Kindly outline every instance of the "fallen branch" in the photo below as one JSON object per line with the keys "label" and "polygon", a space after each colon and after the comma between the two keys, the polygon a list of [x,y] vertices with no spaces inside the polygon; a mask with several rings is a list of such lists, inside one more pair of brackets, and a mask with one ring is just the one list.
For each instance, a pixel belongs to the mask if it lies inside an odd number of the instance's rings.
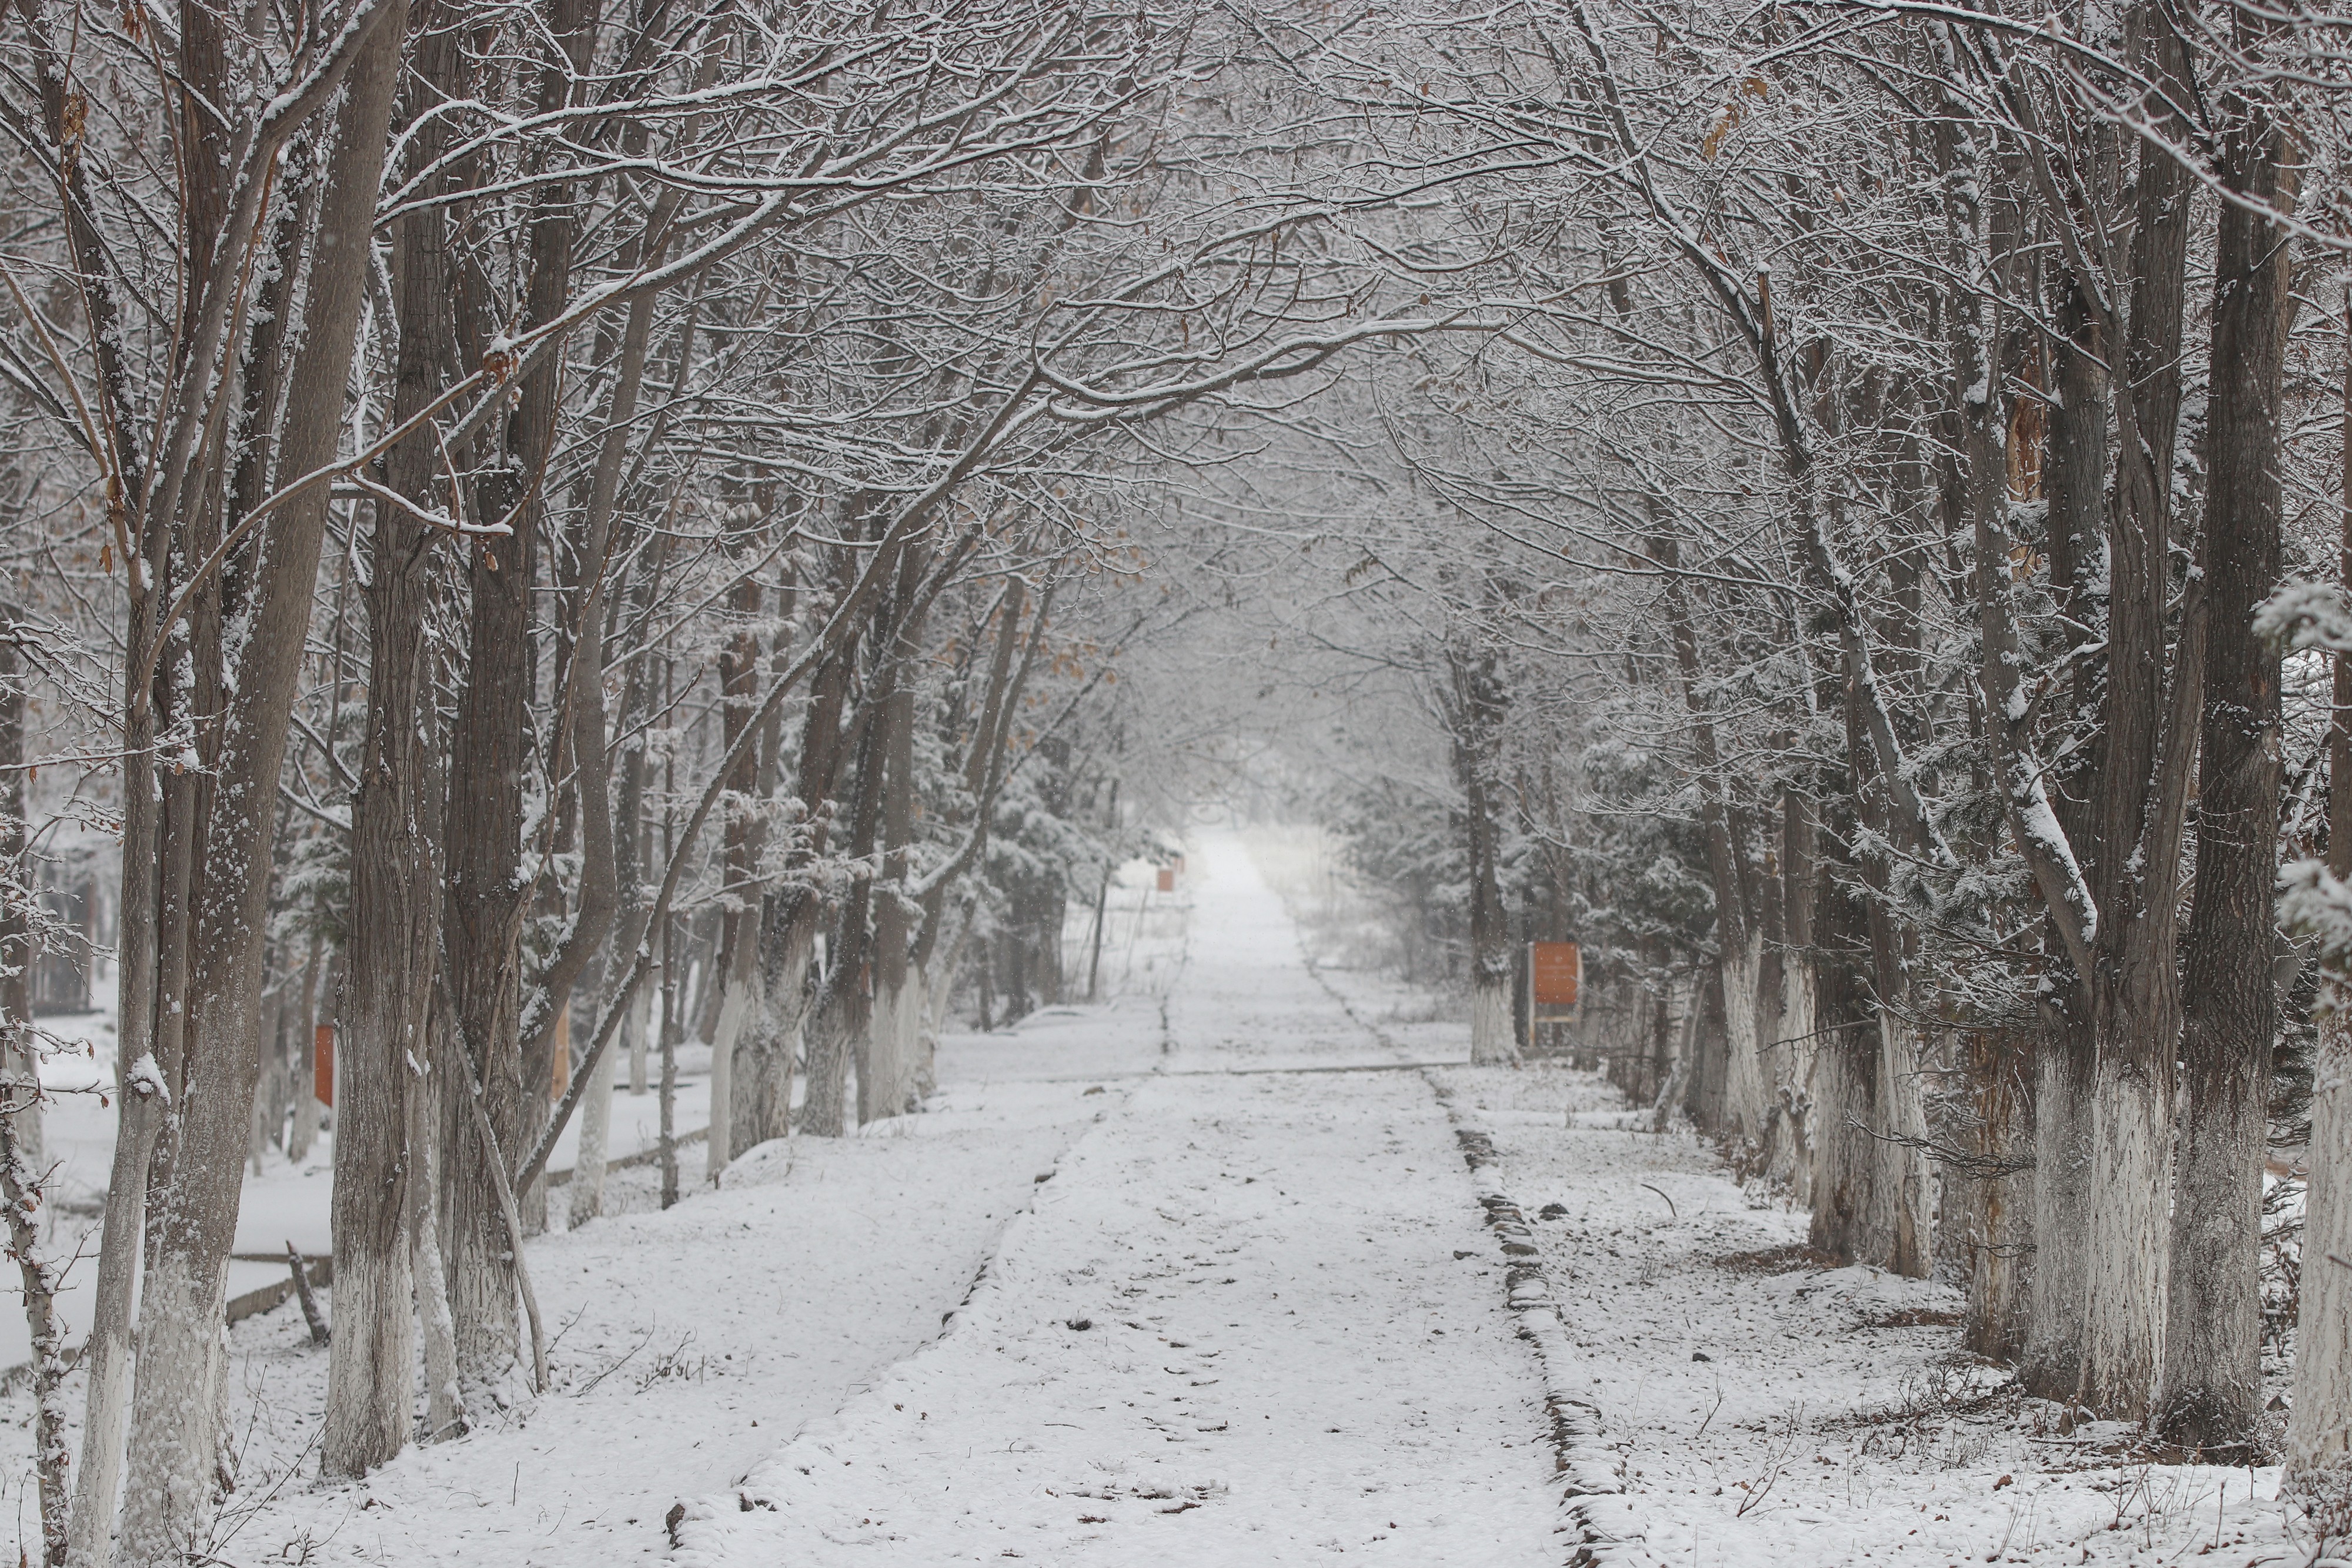
{"label": "fallen branch", "polygon": [[293,1287],[298,1296],[313,1343],[322,1346],[331,1343],[331,1329],[316,1300],[304,1260],[289,1239],[285,1247],[291,1269]]}

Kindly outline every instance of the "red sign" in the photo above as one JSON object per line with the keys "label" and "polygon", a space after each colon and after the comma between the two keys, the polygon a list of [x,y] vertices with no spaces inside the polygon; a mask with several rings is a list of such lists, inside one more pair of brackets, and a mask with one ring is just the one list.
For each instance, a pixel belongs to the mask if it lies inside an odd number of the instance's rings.
{"label": "red sign", "polygon": [[569,1006],[568,1000],[557,1019],[554,1032],[550,1100],[560,1101],[570,1087],[572,1070],[570,1043]]}
{"label": "red sign", "polygon": [[332,1024],[322,1023],[316,1026],[314,1036],[314,1094],[319,1103],[331,1108],[333,1104],[335,1028]]}
{"label": "red sign", "polygon": [[1175,869],[1171,866],[1160,866],[1157,873],[1157,891],[1163,894],[1173,893],[1175,885]]}
{"label": "red sign", "polygon": [[1530,943],[1529,955],[1533,1002],[1537,1008],[1574,1009],[1578,1004],[1581,975],[1580,950],[1576,943]]}

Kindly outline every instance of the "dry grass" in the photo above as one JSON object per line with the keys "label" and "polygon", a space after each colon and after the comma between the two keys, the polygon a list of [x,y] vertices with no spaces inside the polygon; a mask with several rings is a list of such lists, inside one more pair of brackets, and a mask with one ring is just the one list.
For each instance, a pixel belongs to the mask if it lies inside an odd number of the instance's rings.
{"label": "dry grass", "polygon": [[1962,1322],[1962,1315],[1955,1312],[1920,1307],[1909,1307],[1896,1310],[1867,1321],[1861,1326],[1871,1329],[1892,1329],[1923,1327],[1958,1327]]}
{"label": "dry grass", "polygon": [[1840,1267],[1840,1261],[1829,1254],[1804,1243],[1791,1243],[1770,1249],[1718,1255],[1708,1260],[1717,1267],[1736,1274],[1768,1276],[1800,1270],[1824,1271]]}

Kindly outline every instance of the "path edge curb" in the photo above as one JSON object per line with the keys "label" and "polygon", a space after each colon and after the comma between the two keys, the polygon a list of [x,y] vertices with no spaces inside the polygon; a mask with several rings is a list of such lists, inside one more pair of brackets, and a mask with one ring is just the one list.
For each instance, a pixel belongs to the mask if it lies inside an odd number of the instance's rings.
{"label": "path edge curb", "polygon": [[1454,1092],[1430,1071],[1423,1075],[1449,1119],[1488,1228],[1494,1232],[1504,1256],[1506,1304],[1519,1334],[1534,1350],[1543,1388],[1546,1416],[1559,1483],[1561,1511],[1578,1545],[1567,1560],[1570,1568],[1593,1568],[1639,1560],[1628,1542],[1600,1517],[1601,1499],[1625,1499],[1621,1457],[1601,1439],[1602,1416],[1595,1404],[1569,1387],[1569,1369],[1579,1362],[1557,1297],[1524,1213],[1505,1187],[1491,1134],[1458,1109]]}

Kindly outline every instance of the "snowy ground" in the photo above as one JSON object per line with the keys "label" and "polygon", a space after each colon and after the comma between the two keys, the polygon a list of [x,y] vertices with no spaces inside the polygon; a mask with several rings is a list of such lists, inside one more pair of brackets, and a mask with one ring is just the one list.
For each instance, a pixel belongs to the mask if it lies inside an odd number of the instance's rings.
{"label": "snowy ground", "polygon": [[1529,1219],[1610,1446],[1619,1456],[1625,1495],[1595,1507],[1595,1517],[1627,1544],[1603,1558],[1634,1563],[1735,1565],[1992,1563],[2171,1563],[2203,1554],[2226,1564],[2307,1562],[2275,1503],[2276,1470],[2126,1463],[2097,1450],[2118,1434],[2092,1431],[2061,1438],[1995,1372],[1958,1351],[1958,1291],[1860,1268],[1821,1269],[1801,1255],[1804,1218],[1744,1194],[1691,1139],[1623,1130],[1614,1093],[1588,1075],[1541,1067],[1519,1072],[1461,1069],[1443,1072],[1468,1120],[1491,1134],[1505,1182]]}
{"label": "snowy ground", "polygon": [[1307,970],[1289,921],[1234,840],[1210,840],[1193,858],[1199,898],[1184,973],[1169,998],[1156,1074],[1107,1110],[1013,1228],[953,1329],[726,1490],[694,1499],[679,1529],[683,1563],[740,1565],[814,1563],[926,1564],[1016,1557],[1061,1563],[1258,1564],[1354,1558],[1406,1564],[1538,1563],[1562,1560],[1537,1377],[1505,1309],[1499,1268],[1443,1111],[1409,1059],[1348,1018]]}
{"label": "snowy ground", "polygon": [[[1804,1260],[1801,1217],[1735,1186],[1696,1139],[1639,1133],[1600,1078],[1556,1065],[1472,1070],[1453,1009],[1356,967],[1342,926],[1307,912],[1305,938],[1238,839],[1209,838],[1175,897],[1134,896],[1106,942],[1104,1005],[1045,1009],[1014,1030],[945,1040],[931,1108],[853,1138],[768,1145],[672,1211],[655,1211],[650,1171],[615,1176],[616,1215],[531,1247],[557,1383],[462,1441],[411,1452],[362,1486],[320,1487],[312,1453],[326,1367],[290,1307],[234,1331],[238,1489],[216,1521],[213,1563],[544,1565],[668,1561],[708,1568],[938,1563],[1012,1558],[1066,1564],[1562,1564],[1577,1560],[1696,1568],[1862,1563],[2305,1562],[2273,1495],[2275,1472],[2120,1463],[2093,1434],[2060,1438],[1957,1350],[1955,1291]],[[1272,879],[1300,907],[1297,856],[1255,840]],[[1523,1218],[1525,1240],[1487,1225],[1482,1196]],[[20,1461],[0,1494],[30,1521]]]}
{"label": "snowy ground", "polygon": [[[81,1046],[81,1052],[56,1051],[43,1062],[43,1137],[54,1174],[47,1242],[62,1257],[82,1249],[89,1260],[68,1271],[58,1304],[68,1343],[79,1344],[88,1323],[87,1296],[95,1273],[97,1219],[110,1177],[117,1115],[113,1107],[114,1019],[111,1010],[44,1019],[42,1029],[56,1040]],[[300,1163],[268,1149],[258,1173],[248,1172],[242,1195],[235,1249],[238,1254],[267,1259],[232,1262],[228,1290],[231,1297],[289,1278],[282,1249],[290,1242],[308,1256],[329,1251],[333,1140],[323,1132]],[[659,1138],[657,1097],[628,1093],[624,1062],[614,1061],[622,1074],[614,1101],[608,1147],[615,1159],[652,1148]],[[703,1129],[708,1122],[709,1047],[697,1044],[681,1051],[673,1120],[680,1134]],[[0,1315],[0,1368],[22,1365],[30,1355],[27,1332],[12,1287]],[[551,1156],[551,1169],[566,1173],[576,1157],[578,1129],[576,1118]],[[698,1148],[688,1148],[681,1158],[690,1171],[698,1175],[704,1160]]]}
{"label": "snowy ground", "polygon": [[[1575,1359],[1564,1382],[1600,1416],[1600,1446],[1613,1460],[1615,1495],[1585,1499],[1580,1511],[1613,1541],[1594,1546],[1599,1562],[1679,1568],[1813,1568],[1816,1564],[2017,1563],[2168,1564],[2203,1556],[2231,1567],[2308,1563],[2313,1543],[2275,1501],[2278,1470],[2130,1462],[2119,1430],[2093,1427],[2061,1437],[2048,1408],[2018,1398],[2003,1374],[1960,1351],[1958,1290],[1863,1268],[1825,1269],[1804,1253],[1807,1217],[1733,1183],[1713,1150],[1686,1134],[1650,1134],[1599,1075],[1540,1061],[1519,1070],[1449,1067],[1433,1071],[1462,1124],[1491,1140],[1496,1176],[1528,1221]],[[1318,975],[1381,1037],[1436,1054],[1465,1030],[1431,1017],[1423,1000],[1390,978],[1321,964]]]}

